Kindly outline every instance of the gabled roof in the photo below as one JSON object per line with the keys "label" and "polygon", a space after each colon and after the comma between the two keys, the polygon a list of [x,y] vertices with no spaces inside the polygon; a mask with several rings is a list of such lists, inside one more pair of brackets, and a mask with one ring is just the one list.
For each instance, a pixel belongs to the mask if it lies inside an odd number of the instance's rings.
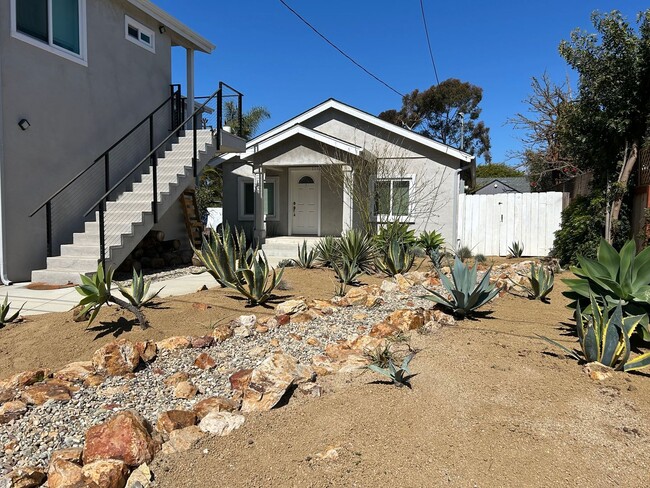
{"label": "gabled roof", "polygon": [[[302,123],[313,117],[330,109],[334,109],[359,119],[365,122],[394,133],[400,136],[457,158],[468,163],[473,160],[474,156],[447,145],[380,119],[368,113],[334,99],[329,99],[324,102],[281,124],[258,136],[247,143],[247,153],[239,155],[242,159],[259,150],[254,148],[272,139],[274,143],[278,141],[275,137],[296,126],[309,130],[301,126]],[[226,160],[237,155],[223,155],[222,159]],[[344,144],[350,144],[344,141],[337,140]],[[317,133],[329,138],[326,134]]]}
{"label": "gabled roof", "polygon": [[209,54],[215,49],[215,45],[208,40],[150,1],[148,0],[128,0],[129,3],[143,12],[156,20],[167,29],[169,30],[173,40],[177,45],[193,49]]}
{"label": "gabled roof", "polygon": [[494,183],[494,182],[498,182],[514,191],[521,193],[526,193],[531,192],[530,183],[528,177],[522,176],[524,177],[498,177],[500,178],[489,177],[477,178],[476,181],[477,190],[478,190]]}

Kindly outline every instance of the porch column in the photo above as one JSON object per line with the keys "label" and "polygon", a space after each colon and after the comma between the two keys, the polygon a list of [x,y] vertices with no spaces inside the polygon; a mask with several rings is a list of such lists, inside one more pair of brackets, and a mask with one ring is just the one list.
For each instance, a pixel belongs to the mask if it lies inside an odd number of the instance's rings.
{"label": "porch column", "polygon": [[353,228],[353,212],[354,206],[352,194],[353,193],[354,175],[353,169],[349,166],[345,165],[343,167],[343,207],[342,230],[344,233]]}
{"label": "porch column", "polygon": [[256,165],[253,170],[254,174],[254,194],[255,198],[254,213],[254,238],[260,246],[265,243],[266,233],[266,228],[264,210],[264,170],[261,165]]}
{"label": "porch column", "polygon": [[[195,95],[194,90],[194,56],[195,52],[194,49],[186,48],[186,58],[187,64],[186,68],[187,86],[186,88],[187,92],[187,108],[186,117],[189,117],[194,111],[194,99]],[[190,119],[189,126],[192,129],[192,122]]]}

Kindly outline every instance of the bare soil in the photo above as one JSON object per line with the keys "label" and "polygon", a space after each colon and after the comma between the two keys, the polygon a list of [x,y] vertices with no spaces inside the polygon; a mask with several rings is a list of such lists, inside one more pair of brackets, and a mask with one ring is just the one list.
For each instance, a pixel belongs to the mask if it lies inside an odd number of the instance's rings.
{"label": "bare soil", "polygon": [[[382,383],[370,372],[322,378],[326,393],[320,399],[292,398],[288,405],[267,413],[249,414],[243,427],[226,437],[207,439],[188,452],[156,458],[152,467],[159,487],[198,486],[256,487],[367,487],[388,486],[411,487],[456,486],[460,487],[647,486],[650,479],[650,423],[650,375],[617,373],[602,382],[594,381],[582,371],[582,366],[533,335],[539,333],[574,346],[571,315],[560,292],[566,288],[558,280],[549,305],[507,295],[493,302],[490,316],[442,329],[428,335],[415,334],[411,343],[420,349],[410,368],[417,373],[411,390]],[[316,454],[338,447],[338,459],[320,460]]]}
{"label": "bare soil", "polygon": [[[191,335],[198,336],[210,334],[217,323],[231,320],[243,314],[273,315],[274,304],[301,296],[310,299],[328,299],[333,296],[335,288],[335,277],[331,270],[318,268],[306,270],[295,268],[286,268],[283,278],[287,290],[277,290],[276,295],[267,305],[251,307],[235,290],[215,288],[191,294],[160,299],[155,307],[143,309],[151,327],[143,331],[131,314],[115,306],[104,307],[89,328],[87,322],[74,322],[72,312],[28,316],[25,321],[0,328],[0,379],[21,371],[42,367],[54,370],[74,361],[90,360],[94,351],[116,338],[124,338],[131,341],[152,340],[156,341],[176,335]],[[363,275],[359,280],[365,284],[380,284],[383,278]],[[152,284],[151,290],[157,290],[157,284]]]}

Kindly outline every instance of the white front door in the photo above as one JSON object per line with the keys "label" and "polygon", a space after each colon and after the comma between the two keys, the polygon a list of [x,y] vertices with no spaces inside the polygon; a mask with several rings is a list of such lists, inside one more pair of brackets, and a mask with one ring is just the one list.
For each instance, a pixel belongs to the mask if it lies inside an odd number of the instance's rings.
{"label": "white front door", "polygon": [[291,175],[291,197],[289,202],[291,219],[291,233],[294,235],[318,235],[319,227],[319,214],[320,174],[318,169],[292,169],[290,173]]}

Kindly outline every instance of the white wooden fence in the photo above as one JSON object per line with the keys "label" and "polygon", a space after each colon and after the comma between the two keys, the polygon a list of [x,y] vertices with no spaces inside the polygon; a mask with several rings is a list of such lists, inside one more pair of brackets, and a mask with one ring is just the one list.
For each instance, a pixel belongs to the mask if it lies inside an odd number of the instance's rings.
{"label": "white wooden fence", "polygon": [[458,211],[458,246],[467,246],[476,254],[506,256],[512,243],[517,241],[524,245],[524,256],[547,256],[551,250],[555,232],[560,228],[562,205],[562,192],[545,192],[543,193],[509,193],[490,195],[460,195]]}

